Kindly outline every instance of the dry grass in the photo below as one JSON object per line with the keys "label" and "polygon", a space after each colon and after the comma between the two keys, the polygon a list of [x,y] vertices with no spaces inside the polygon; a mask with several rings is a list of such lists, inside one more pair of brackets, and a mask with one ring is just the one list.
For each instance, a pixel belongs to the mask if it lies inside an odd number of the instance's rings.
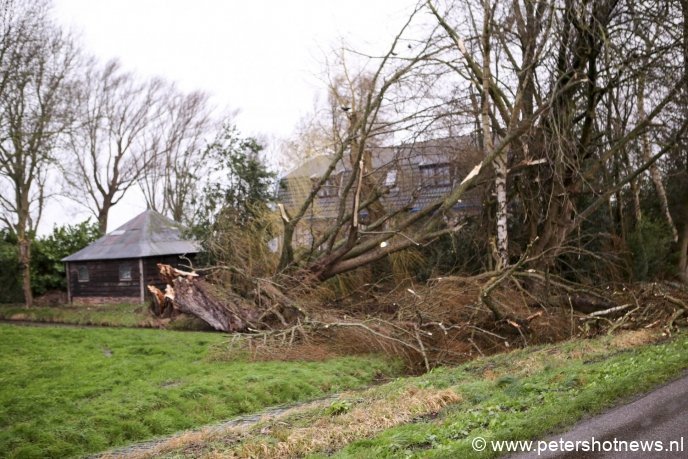
{"label": "dry grass", "polygon": [[428,261],[419,250],[413,248],[390,254],[388,258],[393,280],[395,284],[404,283],[409,279],[413,279],[418,271],[423,268],[426,268]]}
{"label": "dry grass", "polygon": [[[238,425],[225,426],[219,425],[209,426],[196,430],[184,432],[159,442],[151,447],[138,449],[134,448],[120,453],[112,452],[100,455],[98,459],[147,459],[160,457],[167,453],[183,451],[185,457],[191,456],[195,458],[194,450],[207,457],[228,457],[226,453],[210,452],[200,453],[209,442],[220,441],[225,445],[239,442],[252,433],[253,421]],[[330,403],[326,400],[319,400],[281,411],[278,415],[264,414],[256,424],[261,425],[269,423],[277,423],[296,414],[312,411],[320,411]]]}
{"label": "dry grass", "polygon": [[[304,427],[293,426],[283,421],[305,413],[321,414],[329,402],[319,401],[288,410],[275,416],[266,415],[255,426],[210,427],[177,435],[145,450],[133,450],[118,454],[111,453],[101,456],[102,459],[145,459],[158,457],[171,452],[182,453],[185,457],[262,458],[283,458],[303,456],[313,452],[339,449],[354,440],[369,437],[386,429],[408,422],[419,416],[436,413],[446,406],[460,402],[462,398],[450,389],[423,389],[412,387],[400,393],[384,398],[368,400],[339,415],[321,416],[312,424]],[[222,445],[213,449],[211,442],[217,442]]]}
{"label": "dry grass", "polygon": [[[224,457],[253,458],[279,458],[298,457],[319,451],[338,449],[356,439],[366,438],[391,427],[408,422],[416,416],[437,412],[447,405],[460,402],[461,398],[453,391],[449,389],[440,390],[412,388],[391,398],[383,399],[360,405],[341,415],[320,418],[312,426],[294,428],[286,432],[283,427],[278,434],[283,440],[272,443],[259,438],[239,445],[229,451],[223,452]],[[275,425],[263,429],[268,435]]]}
{"label": "dry grass", "polygon": [[[351,355],[355,353],[337,352],[325,343],[315,342],[309,342],[307,343],[299,343],[292,346],[284,346],[282,353],[278,360],[283,361],[323,361],[334,358],[338,356]],[[251,359],[255,361],[271,361],[276,360],[272,349],[264,346],[257,345],[252,348]]]}
{"label": "dry grass", "polygon": [[482,373],[482,379],[493,381],[508,374],[517,375],[521,377],[528,377],[540,373],[547,367],[560,364],[565,361],[584,361],[605,353],[612,349],[624,350],[659,342],[667,337],[661,330],[653,329],[643,329],[641,330],[630,330],[620,331],[608,338],[604,338],[599,341],[575,341],[575,349],[568,349],[564,347],[547,348],[529,352],[527,356],[520,358],[517,370],[510,368],[508,372],[504,369],[486,368]]}
{"label": "dry grass", "polygon": [[638,330],[631,330],[620,333],[613,336],[610,343],[613,346],[620,349],[627,349],[637,347],[641,345],[654,343],[659,341],[664,337],[664,333],[660,330],[654,329],[642,329]]}

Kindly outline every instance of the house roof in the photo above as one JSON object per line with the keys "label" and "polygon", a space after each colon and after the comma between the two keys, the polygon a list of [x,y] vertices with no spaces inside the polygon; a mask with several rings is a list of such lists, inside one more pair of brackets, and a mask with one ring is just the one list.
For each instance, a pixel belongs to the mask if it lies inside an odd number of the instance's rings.
{"label": "house roof", "polygon": [[200,245],[194,241],[182,239],[181,234],[183,227],[178,223],[152,210],[146,210],[115,230],[100,238],[88,246],[61,260],[66,262],[96,260],[135,258],[190,253],[196,253],[200,251]]}
{"label": "house roof", "polygon": [[[389,192],[381,198],[381,202],[389,209],[407,208],[411,211],[419,210],[445,195],[479,163],[482,158],[482,154],[470,136],[461,136],[412,142],[390,147],[374,147],[370,149],[373,169],[371,178],[381,186],[390,186]],[[324,174],[333,156],[320,156],[307,161],[287,175],[278,195],[278,200],[290,210],[301,204],[312,187],[312,180]],[[341,198],[338,193],[318,197],[313,204],[315,212],[313,218],[333,218],[337,216]],[[481,209],[481,196],[477,189],[465,194],[455,208],[462,211]],[[425,176],[434,174],[432,167],[445,166],[450,176],[447,181],[439,180],[435,184]],[[343,160],[333,172],[333,176],[339,176],[338,184],[345,183],[350,177],[351,172]],[[350,193],[347,198],[350,202],[352,198]],[[436,169],[436,173],[440,173],[440,169]]]}
{"label": "house roof", "polygon": [[[313,178],[317,178],[323,175],[329,166],[332,160],[332,155],[319,155],[308,159],[284,176],[284,179],[306,177]],[[338,164],[338,166],[335,170],[336,173],[342,170],[341,164]]]}

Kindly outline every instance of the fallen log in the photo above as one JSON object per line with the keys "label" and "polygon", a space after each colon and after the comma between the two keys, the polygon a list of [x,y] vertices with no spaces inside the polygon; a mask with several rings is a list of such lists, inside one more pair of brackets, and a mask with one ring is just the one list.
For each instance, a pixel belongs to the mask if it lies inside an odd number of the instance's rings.
{"label": "fallen log", "polygon": [[231,332],[246,331],[250,328],[258,328],[254,323],[260,315],[255,306],[237,295],[225,292],[219,292],[212,285],[201,279],[193,279],[178,277],[173,282],[175,297],[174,304],[179,311],[197,316],[216,330]]}
{"label": "fallen log", "polygon": [[159,317],[174,317],[180,313],[185,313],[198,317],[216,330],[230,332],[245,331],[258,328],[256,324],[264,313],[258,310],[255,304],[233,293],[219,290],[209,283],[199,277],[197,273],[179,270],[169,265],[158,264],[161,278],[168,283],[164,293],[152,285],[147,286],[153,296],[152,313]]}

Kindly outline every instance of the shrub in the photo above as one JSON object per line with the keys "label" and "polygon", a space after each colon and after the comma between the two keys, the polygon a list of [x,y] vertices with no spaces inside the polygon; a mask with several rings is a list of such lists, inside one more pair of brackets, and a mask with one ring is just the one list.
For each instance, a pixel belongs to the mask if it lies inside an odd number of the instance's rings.
{"label": "shrub", "polygon": [[[62,259],[88,245],[100,236],[97,224],[87,221],[78,224],[54,227],[52,232],[47,236],[35,239],[32,245],[31,268],[31,281],[33,293],[40,296],[50,290],[66,290],[65,268]],[[0,302],[5,303],[23,302],[23,295],[21,287],[21,276],[17,253],[17,237],[6,229],[2,229],[0,233],[0,262],[3,267],[0,273],[0,281],[4,287],[0,291]]]}

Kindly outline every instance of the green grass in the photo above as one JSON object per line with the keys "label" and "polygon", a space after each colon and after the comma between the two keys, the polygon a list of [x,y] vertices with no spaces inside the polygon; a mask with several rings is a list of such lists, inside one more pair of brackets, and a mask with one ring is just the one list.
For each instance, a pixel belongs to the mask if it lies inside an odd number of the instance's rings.
{"label": "green grass", "polygon": [[444,409],[435,419],[402,425],[385,431],[374,437],[353,442],[334,456],[341,458],[390,458],[394,457],[451,458],[488,458],[500,455],[489,447],[481,453],[472,450],[471,441],[479,436],[488,440],[525,440],[541,438],[573,424],[588,414],[598,413],[626,397],[646,391],[677,376],[688,367],[688,336],[684,333],[663,344],[645,345],[630,349],[615,346],[609,337],[591,341],[575,341],[557,345],[525,350],[474,361],[459,367],[440,369],[419,378],[408,379],[390,386],[389,391],[397,391],[408,385],[435,388],[452,388],[464,401]]}
{"label": "green grass", "polygon": [[268,406],[302,400],[370,383],[378,374],[396,374],[401,368],[377,358],[343,358],[322,362],[274,362],[218,361],[212,359],[210,349],[225,342],[227,338],[221,334],[127,329],[88,329],[0,325],[0,457],[61,457],[87,454],[256,411]]}
{"label": "green grass", "polygon": [[[598,413],[631,396],[646,391],[679,375],[688,367],[688,334],[683,332],[667,340],[655,331],[642,330],[588,340],[580,339],[552,345],[529,348],[476,360],[457,367],[436,369],[422,376],[398,379],[390,383],[354,393],[346,393],[334,402],[303,408],[276,418],[263,420],[249,429],[229,429],[220,434],[174,442],[157,448],[155,457],[181,458],[192,450],[192,456],[225,457],[279,457],[400,458],[487,458],[499,455],[489,447],[483,452],[475,452],[470,443],[478,436],[490,441],[534,440],[564,430],[585,416]],[[441,396],[447,403],[436,403]]]}
{"label": "green grass", "polygon": [[105,304],[89,306],[82,305],[78,306],[67,305],[52,307],[33,307],[29,309],[16,305],[0,305],[0,319],[11,320],[20,320],[53,323],[60,323],[80,325],[95,325],[125,327],[150,327],[153,321],[147,310],[147,305],[137,304]]}

